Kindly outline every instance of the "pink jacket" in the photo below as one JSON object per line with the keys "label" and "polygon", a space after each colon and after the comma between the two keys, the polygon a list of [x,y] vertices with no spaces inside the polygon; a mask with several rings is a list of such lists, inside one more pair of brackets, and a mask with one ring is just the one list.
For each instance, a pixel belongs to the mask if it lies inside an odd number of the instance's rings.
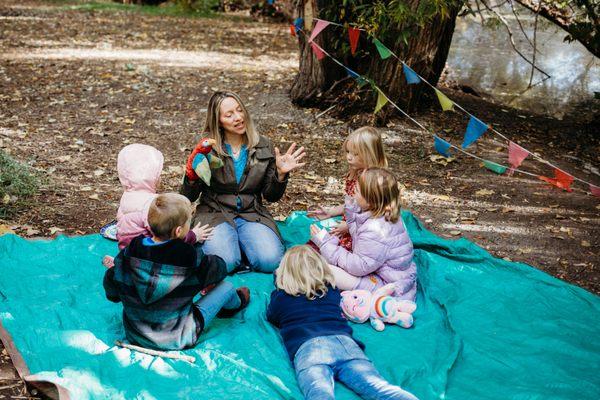
{"label": "pink jacket", "polygon": [[124,192],[121,198],[119,208],[117,212],[117,237],[120,250],[126,247],[132,239],[142,234],[151,235],[147,217],[150,204],[155,197],[163,166],[164,158],[161,152],[152,146],[141,144],[132,144],[123,148],[118,154],[117,167],[119,179],[123,187]]}
{"label": "pink jacket", "polygon": [[386,221],[384,217],[372,218],[370,212],[363,212],[352,197],[346,196],[345,215],[352,241],[352,253],[339,245],[339,239],[335,236],[329,234],[313,236],[312,240],[318,245],[321,253],[330,264],[338,266],[354,276],[361,277],[360,284],[354,289],[364,289],[372,291],[389,283],[396,283],[395,296],[400,298],[414,301],[416,294],[416,265],[413,260],[413,245],[401,219],[394,223]]}

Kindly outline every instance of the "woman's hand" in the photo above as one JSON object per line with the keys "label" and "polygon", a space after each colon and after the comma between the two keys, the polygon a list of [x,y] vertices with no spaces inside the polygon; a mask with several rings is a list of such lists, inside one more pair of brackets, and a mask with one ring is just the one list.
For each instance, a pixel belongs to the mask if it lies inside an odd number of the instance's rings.
{"label": "woman's hand", "polygon": [[197,243],[198,242],[203,242],[211,238],[214,230],[214,227],[209,226],[208,224],[201,226],[201,223],[198,223],[192,230],[196,236]]}
{"label": "woman's hand", "polygon": [[350,231],[349,230],[347,223],[344,221],[339,221],[341,222],[332,228],[331,227],[330,233],[337,236],[341,238],[343,236]]}
{"label": "woman's hand", "polygon": [[295,141],[288,149],[285,154],[281,154],[279,148],[275,146],[275,152],[276,164],[278,175],[280,181],[284,179],[286,174],[295,169],[303,166],[307,163],[301,163],[300,160],[305,156],[304,147],[300,147],[300,148],[294,151],[296,147]]}

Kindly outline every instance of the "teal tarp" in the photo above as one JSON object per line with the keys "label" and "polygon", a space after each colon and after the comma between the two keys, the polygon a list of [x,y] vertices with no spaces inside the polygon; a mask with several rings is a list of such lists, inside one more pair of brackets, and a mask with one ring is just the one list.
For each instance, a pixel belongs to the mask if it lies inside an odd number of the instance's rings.
{"label": "teal tarp", "polygon": [[[408,212],[402,215],[415,245],[420,285],[415,326],[407,331],[390,325],[380,334],[367,325],[354,325],[356,336],[366,344],[366,352],[386,378],[425,399],[600,399],[600,298],[528,266],[496,259],[466,239],[448,241],[431,234]],[[250,285],[253,298],[249,308],[240,316],[231,320],[218,320],[208,328],[199,346],[186,352],[197,357],[196,364],[159,359],[112,346],[115,340],[122,339],[121,306],[105,300],[102,285],[104,270],[100,263],[101,255],[116,253],[116,245],[96,235],[69,238],[61,237],[51,241],[28,241],[12,235],[0,236],[0,317],[32,373],[68,388],[75,399],[148,399],[209,398],[246,399],[301,398],[292,370],[277,332],[265,321],[264,314],[272,284],[272,276],[253,273],[230,278],[236,285]],[[308,220],[303,214],[296,213],[280,226],[289,243],[306,241]],[[349,391],[337,384],[338,399],[354,398]]]}

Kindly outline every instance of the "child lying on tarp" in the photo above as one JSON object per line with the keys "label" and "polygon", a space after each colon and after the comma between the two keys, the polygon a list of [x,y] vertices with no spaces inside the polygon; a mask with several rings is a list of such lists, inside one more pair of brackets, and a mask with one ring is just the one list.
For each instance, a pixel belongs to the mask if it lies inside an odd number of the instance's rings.
{"label": "child lying on tarp", "polygon": [[337,287],[342,290],[364,289],[372,292],[392,282],[395,286],[394,296],[400,299],[415,301],[417,287],[416,278],[416,265],[413,260],[413,246],[400,216],[400,194],[397,180],[390,171],[380,168],[368,168],[359,175],[353,198],[346,195],[345,210],[346,220],[352,240],[352,250],[347,250],[340,241],[338,237],[315,225],[311,226],[312,242],[317,245],[322,256],[330,263]]}
{"label": "child lying on tarp", "polygon": [[[148,213],[148,222],[152,232],[152,237],[140,235],[132,240],[129,245],[118,254],[114,261],[114,266],[105,272],[104,285],[107,298],[114,302],[123,302],[123,322],[127,339],[131,342],[151,349],[177,350],[195,346],[202,331],[214,317],[230,317],[248,305],[250,298],[249,289],[243,286],[235,290],[231,283],[223,281],[227,273],[224,261],[218,256],[204,254],[199,245],[194,246],[182,241],[190,229],[192,215],[190,201],[181,194],[169,193],[159,195],[151,202]],[[200,291],[213,284],[218,285],[194,304],[193,299]]]}
{"label": "child lying on tarp", "polygon": [[[119,179],[123,188],[123,192],[117,213],[117,237],[119,249],[124,249],[138,235],[151,236],[151,231],[148,222],[148,210],[153,199],[157,196],[163,165],[164,158],[162,153],[152,146],[136,143],[124,147],[119,153],[117,159],[117,168]],[[213,229],[207,225],[197,224],[185,238],[186,243],[192,244],[209,239]],[[110,268],[113,264],[113,257],[107,255],[103,259],[103,265]]]}
{"label": "child lying on tarp", "polygon": [[314,250],[308,245],[294,247],[287,251],[275,273],[276,277],[276,288],[271,295],[271,300],[267,310],[267,319],[279,329],[285,346],[296,372],[299,387],[306,399],[334,399],[334,379],[339,380],[362,397],[370,399],[385,399],[418,400],[415,396],[382,378],[372,363],[363,352],[364,345],[352,337],[352,330],[342,315],[340,304],[341,294],[334,284],[334,277],[327,262]]}

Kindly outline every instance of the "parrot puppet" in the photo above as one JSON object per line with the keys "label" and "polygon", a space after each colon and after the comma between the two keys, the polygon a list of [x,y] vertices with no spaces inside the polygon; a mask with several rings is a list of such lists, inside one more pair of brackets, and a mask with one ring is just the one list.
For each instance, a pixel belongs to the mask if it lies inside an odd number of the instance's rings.
{"label": "parrot puppet", "polygon": [[194,181],[199,178],[210,187],[211,175],[211,169],[221,168],[223,164],[222,160],[214,154],[211,154],[212,148],[217,142],[213,139],[202,139],[196,146],[189,157],[186,166],[186,175],[190,181]]}

